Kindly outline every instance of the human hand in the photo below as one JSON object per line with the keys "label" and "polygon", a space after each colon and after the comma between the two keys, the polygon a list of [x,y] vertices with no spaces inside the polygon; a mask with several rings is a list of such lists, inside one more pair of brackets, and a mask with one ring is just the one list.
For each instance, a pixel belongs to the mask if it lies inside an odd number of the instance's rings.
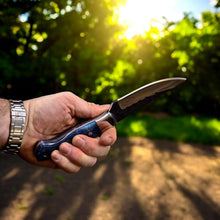
{"label": "human hand", "polygon": [[53,151],[51,155],[52,160],[48,161],[38,162],[33,152],[33,149],[36,142],[41,139],[48,139],[53,138],[69,128],[77,124],[79,119],[87,119],[95,117],[106,111],[109,107],[109,105],[97,105],[93,103],[89,103],[70,92],[64,92],[25,101],[24,103],[27,113],[26,125],[22,143],[19,155],[28,162],[36,165],[54,168],[60,168],[67,172],[72,173],[78,172],[81,167],[88,167],[93,166],[96,162],[98,157],[106,156],[110,150],[110,146],[116,141],[116,129],[107,122],[102,122],[98,124],[102,132],[101,137],[95,138],[91,138],[84,135],[78,135],[73,138],[72,144],[66,143],[62,143],[59,148],[59,150]]}

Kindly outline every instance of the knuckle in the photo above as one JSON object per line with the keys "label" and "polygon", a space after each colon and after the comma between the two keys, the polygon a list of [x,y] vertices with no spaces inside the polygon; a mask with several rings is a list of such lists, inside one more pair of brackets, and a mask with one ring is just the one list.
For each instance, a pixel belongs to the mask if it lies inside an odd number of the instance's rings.
{"label": "knuckle", "polygon": [[96,150],[97,145],[98,144],[94,143],[94,139],[88,138],[90,137],[85,137],[84,140],[85,140],[85,144],[78,147],[83,151],[83,152],[90,156],[92,156]]}
{"label": "knuckle", "polygon": [[[96,104],[92,102],[88,102],[89,108],[92,109],[96,109],[97,107],[97,105]],[[95,117],[96,116],[94,112],[93,111],[89,111],[88,113],[88,117],[91,118]]]}

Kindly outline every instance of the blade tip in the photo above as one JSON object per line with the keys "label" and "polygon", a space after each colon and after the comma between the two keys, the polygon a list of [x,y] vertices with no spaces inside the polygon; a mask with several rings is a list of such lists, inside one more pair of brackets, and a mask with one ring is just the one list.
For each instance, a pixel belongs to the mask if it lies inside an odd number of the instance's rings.
{"label": "blade tip", "polygon": [[176,79],[182,81],[186,81],[188,79],[185,77],[173,77],[173,79]]}

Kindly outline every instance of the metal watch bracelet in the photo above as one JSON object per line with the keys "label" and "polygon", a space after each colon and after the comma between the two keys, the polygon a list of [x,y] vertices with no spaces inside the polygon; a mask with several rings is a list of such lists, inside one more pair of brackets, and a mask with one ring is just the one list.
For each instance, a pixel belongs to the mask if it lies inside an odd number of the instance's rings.
{"label": "metal watch bracelet", "polygon": [[10,101],[11,109],[11,120],[9,136],[8,143],[3,149],[4,152],[12,154],[15,154],[19,153],[19,152],[21,145],[24,132],[25,123],[26,117],[26,111],[24,107],[23,101],[19,100],[8,100]]}

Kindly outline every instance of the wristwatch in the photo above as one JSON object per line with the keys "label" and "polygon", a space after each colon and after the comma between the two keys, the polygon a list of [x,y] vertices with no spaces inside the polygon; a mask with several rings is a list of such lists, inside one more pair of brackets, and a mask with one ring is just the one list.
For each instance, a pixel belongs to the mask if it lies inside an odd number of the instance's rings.
{"label": "wristwatch", "polygon": [[25,123],[26,117],[26,111],[24,107],[23,101],[19,100],[8,100],[10,101],[11,109],[11,120],[9,136],[8,143],[3,149],[4,152],[12,154],[15,154],[19,153],[19,152],[21,145],[24,132]]}

